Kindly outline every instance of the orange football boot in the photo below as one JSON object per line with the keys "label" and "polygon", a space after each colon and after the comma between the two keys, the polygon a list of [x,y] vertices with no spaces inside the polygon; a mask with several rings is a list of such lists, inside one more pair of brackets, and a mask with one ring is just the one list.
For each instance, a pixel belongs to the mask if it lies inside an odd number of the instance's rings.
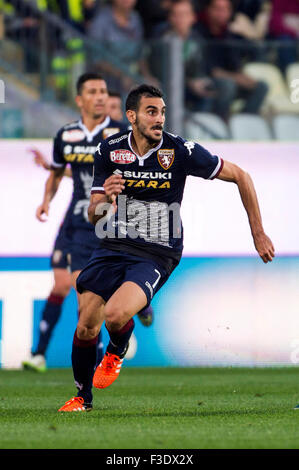
{"label": "orange football boot", "polygon": [[62,412],[89,411],[93,408],[91,404],[86,404],[84,403],[84,399],[81,397],[73,397],[62,406],[62,407],[57,411]]}
{"label": "orange football boot", "polygon": [[121,358],[117,355],[106,352],[103,359],[95,371],[93,379],[93,386],[97,388],[105,388],[112,384],[117,378],[119,374],[123,362],[123,358]]}

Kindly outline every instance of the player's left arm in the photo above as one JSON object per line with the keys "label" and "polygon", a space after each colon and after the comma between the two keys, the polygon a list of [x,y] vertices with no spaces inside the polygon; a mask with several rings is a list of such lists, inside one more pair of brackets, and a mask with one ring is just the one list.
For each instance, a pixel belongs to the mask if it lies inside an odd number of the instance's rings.
{"label": "player's left arm", "polygon": [[237,184],[242,202],[247,214],[255,247],[260,256],[265,263],[272,261],[275,255],[274,247],[269,237],[265,234],[262,223],[262,219],[255,189],[251,176],[246,172],[235,164],[228,161],[224,161],[220,173],[215,177],[221,180]]}

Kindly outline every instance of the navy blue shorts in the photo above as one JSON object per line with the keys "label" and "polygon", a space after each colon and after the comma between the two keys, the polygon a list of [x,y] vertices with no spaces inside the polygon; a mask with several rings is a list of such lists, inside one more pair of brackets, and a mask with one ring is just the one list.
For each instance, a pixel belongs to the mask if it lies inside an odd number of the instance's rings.
{"label": "navy blue shorts", "polygon": [[140,286],[146,295],[148,301],[147,305],[149,305],[153,297],[168,279],[169,274],[164,268],[153,261],[123,252],[118,252],[102,248],[98,248],[94,252],[88,264],[81,272],[77,279],[77,289],[80,294],[85,290],[93,292],[101,297],[107,302],[116,290],[125,282],[130,281],[135,283]]}
{"label": "navy blue shorts", "polygon": [[51,269],[55,268],[66,269],[68,268],[70,264],[69,253],[70,252],[68,240],[66,239],[62,230],[60,230],[56,239],[50,261]]}
{"label": "navy blue shorts", "polygon": [[87,266],[89,260],[94,250],[94,247],[87,246],[82,244],[72,243],[70,249],[70,264],[71,272],[77,271],[79,270],[80,271]]}
{"label": "navy blue shorts", "polygon": [[78,229],[74,230],[72,236],[72,241],[70,244],[70,263],[72,272],[80,270],[80,271],[87,266],[88,263],[94,250],[98,248],[99,244],[99,240],[94,233],[94,229],[91,225],[92,230],[86,229],[88,230]]}
{"label": "navy blue shorts", "polygon": [[72,208],[73,207],[69,206],[68,210],[59,228],[57,236],[55,240],[53,251],[51,257],[50,263],[52,268],[67,269],[70,265],[70,260],[69,256],[70,250],[70,245],[72,237],[72,231],[71,220]]}

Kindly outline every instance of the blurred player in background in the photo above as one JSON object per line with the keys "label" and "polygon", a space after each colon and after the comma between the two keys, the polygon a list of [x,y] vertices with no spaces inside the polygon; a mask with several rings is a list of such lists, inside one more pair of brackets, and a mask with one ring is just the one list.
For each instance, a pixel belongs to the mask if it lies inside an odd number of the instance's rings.
{"label": "blurred player in background", "polygon": [[[37,348],[32,352],[30,357],[23,362],[24,369],[34,370],[38,372],[42,372],[46,371],[46,353],[55,327],[58,322],[62,312],[63,302],[69,293],[72,286],[72,278],[70,270],[70,248],[72,232],[71,220],[72,208],[70,203],[65,216],[59,228],[57,236],[55,240],[50,262],[54,278],[54,285],[43,309],[39,327],[39,334]],[[51,166],[41,152],[36,149],[29,150],[34,156],[34,160],[37,165],[43,167],[46,171],[51,171]],[[103,353],[103,345],[100,332],[98,340],[97,363],[100,363]],[[72,178],[72,172],[70,168],[66,167],[63,175]]]}
{"label": "blurred player in background", "polygon": [[[161,91],[148,85],[142,85],[129,93],[126,103],[126,113],[133,130],[124,132],[107,139],[99,145],[95,157],[94,176],[88,213],[90,221],[96,226],[95,230],[98,236],[98,247],[77,279],[77,289],[81,294],[81,312],[76,331],[77,338],[87,347],[77,352],[77,368],[84,367],[86,374],[79,387],[77,396],[70,399],[58,411],[63,412],[85,411],[91,408],[89,386],[93,376],[93,385],[97,388],[106,388],[118,377],[129,340],[134,328],[133,316],[139,311],[149,305],[153,297],[164,284],[180,261],[183,249],[183,234],[180,216],[180,208],[187,176],[191,175],[211,180],[216,178],[237,184],[243,205],[247,213],[255,247],[265,264],[274,257],[274,248],[271,241],[264,231],[257,198],[252,180],[248,174],[236,165],[212,155],[200,145],[163,131],[165,120],[165,104]],[[100,331],[104,320],[110,339],[104,358],[93,374],[92,343]],[[90,348],[89,367],[83,352]]]}
{"label": "blurred player in background", "polygon": [[[54,328],[61,314],[63,301],[68,294],[72,285],[72,281],[87,262],[95,245],[96,239],[92,225],[88,221],[86,210],[89,203],[89,193],[92,180],[93,162],[93,154],[99,142],[104,138],[122,129],[126,129],[127,125],[112,119],[107,113],[107,107],[108,95],[105,81],[97,74],[85,74],[78,79],[77,92],[78,90],[77,104],[81,111],[81,119],[64,127],[58,134],[54,142],[54,168],[56,159],[65,163],[56,165],[57,170],[52,167],[38,150],[33,150],[35,157],[35,162],[48,170],[52,170],[46,184],[44,199],[36,214],[39,221],[44,222],[44,215],[48,215],[50,202],[54,196],[63,176],[74,177],[74,190],[73,197],[55,242],[51,262],[54,274],[54,286],[44,308],[41,319],[38,346],[29,359],[22,363],[25,368],[40,371],[46,371],[45,354]],[[140,322],[146,326],[152,324],[153,314],[152,308],[150,307],[139,313]],[[101,361],[103,352],[103,345],[99,335],[97,354],[97,363]],[[69,162],[74,171],[70,168],[65,166]],[[89,145],[76,145],[77,142]],[[61,166],[63,171],[58,170]],[[85,125],[86,121],[89,129]],[[73,274],[69,273],[69,268]]]}
{"label": "blurred player in background", "polygon": [[[71,215],[72,209],[70,205],[60,226],[54,245],[50,263],[53,271],[54,279],[54,285],[44,307],[39,327],[39,334],[38,343],[35,351],[32,351],[31,356],[27,360],[23,361],[23,368],[33,370],[38,372],[42,372],[46,371],[46,352],[54,329],[61,315],[63,303],[65,299],[68,295],[72,286],[72,280],[69,268],[69,253],[71,241]],[[39,150],[30,150],[34,155],[35,162],[47,170],[51,168]],[[66,168],[64,175],[71,176],[70,168]],[[102,354],[100,349],[99,354],[99,361]]]}
{"label": "blurred player in background", "polygon": [[119,121],[123,121],[124,117],[122,107],[122,103],[121,94],[117,92],[109,90],[109,96],[107,102],[107,114],[113,119]]}

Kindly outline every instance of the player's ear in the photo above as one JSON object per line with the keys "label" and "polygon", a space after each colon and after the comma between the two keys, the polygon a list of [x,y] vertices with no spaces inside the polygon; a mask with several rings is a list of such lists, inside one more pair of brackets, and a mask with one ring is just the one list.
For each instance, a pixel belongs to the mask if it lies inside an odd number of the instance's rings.
{"label": "player's ear", "polygon": [[126,110],[126,115],[128,120],[130,123],[131,124],[135,124],[136,120],[136,112],[132,110],[128,110],[127,112]]}
{"label": "player's ear", "polygon": [[75,97],[75,101],[78,107],[81,108],[82,103],[82,99],[80,95],[78,95]]}

